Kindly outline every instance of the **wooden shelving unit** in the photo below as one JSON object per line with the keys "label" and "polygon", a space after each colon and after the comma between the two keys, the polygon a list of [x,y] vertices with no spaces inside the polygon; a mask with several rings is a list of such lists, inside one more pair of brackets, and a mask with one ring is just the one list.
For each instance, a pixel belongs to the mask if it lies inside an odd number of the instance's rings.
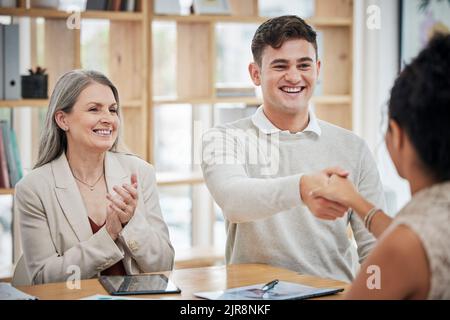
{"label": "wooden shelving unit", "polygon": [[[258,105],[263,102],[257,97],[235,97],[225,98],[216,96],[216,70],[217,56],[215,28],[217,24],[227,23],[260,24],[268,18],[258,16],[258,0],[229,0],[233,13],[229,16],[171,15],[165,16],[153,14],[153,0],[138,0],[139,12],[86,11],[80,14],[81,20],[100,19],[109,21],[109,76],[119,89],[123,111],[124,134],[125,142],[131,151],[152,163],[159,146],[154,145],[154,110],[156,106],[178,104],[207,105],[243,103],[249,105]],[[315,0],[315,16],[306,21],[323,34],[322,77],[322,95],[312,98],[318,117],[351,130],[352,120],[352,58],[353,0]],[[67,71],[81,67],[81,30],[70,30],[65,27],[66,20],[72,13],[49,9],[25,8],[25,1],[21,0],[20,8],[0,8],[0,16],[31,17],[31,61],[33,66],[37,65],[38,50],[36,40],[36,18],[45,18],[45,35],[43,59],[49,74],[49,94],[60,75]],[[153,22],[175,22],[177,35],[176,46],[176,84],[176,99],[156,98],[153,93]],[[194,169],[192,173],[165,173],[157,172],[157,185],[163,187],[170,187],[182,185],[199,185],[204,183],[201,173]],[[220,254],[210,248],[206,250],[189,251],[179,258],[183,266],[210,263],[221,259]],[[48,106],[48,100],[35,100],[25,99],[14,101],[0,101],[0,108],[12,108],[29,107],[44,108]],[[14,189],[0,189],[0,195],[14,195]]]}
{"label": "wooden shelving unit", "polygon": [[[104,19],[110,21],[110,42],[121,46],[110,45],[111,55],[110,62],[110,78],[118,86],[124,110],[125,140],[130,149],[153,163],[155,148],[152,141],[153,115],[153,106],[165,104],[193,104],[243,103],[250,105],[259,105],[262,101],[257,97],[215,97],[215,70],[216,56],[214,26],[219,23],[245,23],[260,24],[268,18],[258,16],[258,0],[230,0],[232,14],[228,16],[222,15],[153,15],[153,1],[145,1],[139,0],[139,12],[88,11],[81,12],[81,19]],[[325,50],[323,61],[324,84],[323,95],[313,98],[319,116],[344,127],[351,129],[351,106],[352,102],[351,77],[352,0],[316,0],[316,16],[306,20],[324,34]],[[57,77],[65,71],[81,67],[80,31],[63,28],[64,20],[73,13],[49,9],[25,8],[25,1],[19,1],[20,8],[0,8],[0,15],[19,17],[46,18],[45,60],[50,74],[50,92]],[[171,21],[176,23],[178,37],[176,50],[181,53],[177,55],[177,74],[184,75],[177,80],[177,99],[168,99],[152,98],[152,25],[153,21]],[[9,108],[16,108],[25,106],[46,108],[49,100],[28,100],[6,101],[2,100],[0,107]],[[63,49],[65,53],[63,57],[59,54]],[[137,134],[143,139],[135,139]]]}
{"label": "wooden shelving unit", "polygon": [[[263,101],[258,97],[233,97],[225,98],[216,96],[216,40],[215,26],[220,23],[260,24],[269,18],[258,16],[258,0],[241,1],[237,0],[229,0],[232,14],[228,16],[220,15],[191,15],[187,16],[167,15],[153,15],[152,21],[172,22],[176,24],[177,39],[176,44],[177,55],[176,62],[177,87],[176,98],[153,98],[152,105],[190,104],[192,105],[205,104],[213,105],[223,103],[241,103],[249,105],[259,105]],[[319,118],[348,129],[352,129],[352,56],[353,0],[315,0],[315,16],[305,20],[321,33],[322,37],[322,66],[321,71],[322,95],[313,97],[312,101],[315,106]]]}

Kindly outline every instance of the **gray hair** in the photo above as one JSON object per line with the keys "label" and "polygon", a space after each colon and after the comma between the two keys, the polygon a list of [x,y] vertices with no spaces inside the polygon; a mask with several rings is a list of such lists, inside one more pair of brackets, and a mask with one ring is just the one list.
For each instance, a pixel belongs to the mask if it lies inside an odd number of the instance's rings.
{"label": "gray hair", "polygon": [[[119,119],[121,118],[119,105],[119,94],[116,88],[108,78],[100,72],[88,70],[73,70],[62,75],[58,80],[51,96],[43,130],[40,138],[38,155],[38,159],[34,168],[40,167],[58,158],[67,149],[67,142],[66,133],[56,124],[55,115],[58,111],[62,111],[66,113],[70,113],[80,94],[86,87],[95,82],[110,87],[112,91],[118,106],[118,113]],[[117,151],[117,147],[119,143],[120,131],[119,125],[119,134],[110,151]]]}

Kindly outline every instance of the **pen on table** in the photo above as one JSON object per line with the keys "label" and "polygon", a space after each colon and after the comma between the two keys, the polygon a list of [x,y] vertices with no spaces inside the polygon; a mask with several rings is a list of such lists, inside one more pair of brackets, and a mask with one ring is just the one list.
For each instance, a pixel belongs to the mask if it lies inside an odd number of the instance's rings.
{"label": "pen on table", "polygon": [[271,281],[263,286],[262,289],[263,291],[267,291],[272,289],[278,284],[279,280],[278,279],[274,279],[276,280]]}

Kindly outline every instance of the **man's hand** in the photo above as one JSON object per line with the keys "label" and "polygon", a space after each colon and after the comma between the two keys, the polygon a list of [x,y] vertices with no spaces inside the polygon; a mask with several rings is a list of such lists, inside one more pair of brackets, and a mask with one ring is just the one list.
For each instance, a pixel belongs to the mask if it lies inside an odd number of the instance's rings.
{"label": "man's hand", "polygon": [[312,191],[312,197],[321,197],[341,204],[344,206],[348,206],[354,209],[354,203],[359,200],[360,196],[356,188],[349,179],[336,175],[332,175],[329,180],[329,184],[324,188],[320,188]]}
{"label": "man's hand", "polygon": [[334,167],[332,168],[328,168],[322,171],[313,174],[303,175],[300,181],[300,195],[303,202],[316,217],[327,220],[334,220],[345,215],[349,209],[349,207],[342,205],[338,203],[321,197],[313,196],[312,193],[315,190],[326,187],[328,185],[330,177],[334,174],[343,177],[348,177],[348,172],[338,167]]}

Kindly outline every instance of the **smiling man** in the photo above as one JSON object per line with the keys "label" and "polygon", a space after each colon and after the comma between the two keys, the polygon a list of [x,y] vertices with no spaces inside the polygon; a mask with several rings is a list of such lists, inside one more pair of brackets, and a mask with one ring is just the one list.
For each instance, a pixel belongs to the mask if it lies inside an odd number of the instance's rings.
{"label": "smiling man", "polygon": [[[295,16],[283,16],[266,21],[257,29],[252,42],[253,61],[249,66],[249,73],[255,85],[262,87],[263,104],[253,116],[211,129],[203,135],[203,157],[202,168],[208,188],[225,215],[227,236],[226,253],[227,263],[264,263],[283,267],[303,273],[348,281],[353,279],[359,263],[367,256],[375,241],[372,235],[366,231],[362,221],[347,208],[322,198],[315,198],[310,195],[311,191],[328,183],[329,177],[333,174],[349,177],[363,194],[379,207],[384,208],[384,198],[378,173],[372,157],[365,143],[351,132],[317,119],[310,108],[310,103],[322,63],[318,60],[316,32],[300,18]],[[357,249],[348,236],[347,229],[350,224],[357,244]]]}

